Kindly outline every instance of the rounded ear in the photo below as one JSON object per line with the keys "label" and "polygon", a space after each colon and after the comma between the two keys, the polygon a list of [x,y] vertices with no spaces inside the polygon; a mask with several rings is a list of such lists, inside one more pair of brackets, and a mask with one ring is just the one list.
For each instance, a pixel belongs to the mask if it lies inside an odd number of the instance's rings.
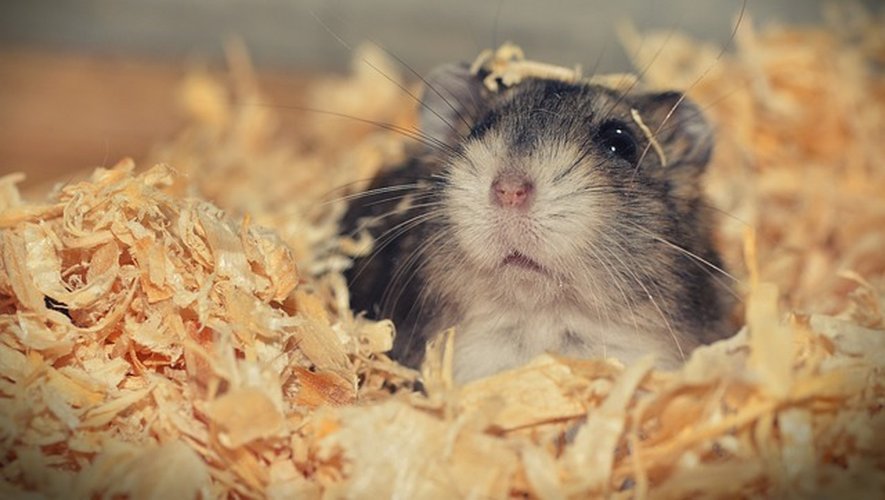
{"label": "rounded ear", "polygon": [[668,168],[686,167],[699,173],[704,170],[711,157],[714,143],[713,130],[696,104],[678,92],[642,94],[634,101],[642,119],[663,149]]}
{"label": "rounded ear", "polygon": [[465,63],[456,63],[440,66],[431,71],[425,79],[425,86],[422,97],[422,103],[419,115],[419,125],[423,133],[445,144],[452,146],[468,135],[475,121],[487,109],[488,90],[484,87],[481,77],[470,73],[469,65]]}

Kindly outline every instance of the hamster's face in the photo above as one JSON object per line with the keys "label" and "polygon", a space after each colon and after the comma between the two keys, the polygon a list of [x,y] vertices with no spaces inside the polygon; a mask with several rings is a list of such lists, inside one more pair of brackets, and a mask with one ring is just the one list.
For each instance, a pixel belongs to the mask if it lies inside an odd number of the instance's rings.
{"label": "hamster's face", "polygon": [[642,152],[635,129],[630,126],[630,110],[623,102],[592,87],[533,80],[506,93],[476,122],[460,152],[449,161],[444,201],[452,235],[468,264],[486,275],[502,293],[517,299],[550,295],[553,290],[576,281],[587,282],[606,278],[595,263],[608,261],[614,266],[624,253],[639,250],[628,248],[616,235],[633,215],[661,212],[658,200],[635,196],[637,187],[635,165]]}
{"label": "hamster's face", "polygon": [[[491,293],[503,300],[521,305],[562,299],[564,295],[588,303],[628,302],[628,295],[649,294],[648,287],[667,280],[672,273],[658,271],[671,264],[666,254],[660,255],[661,240],[678,239],[678,218],[689,214],[699,195],[698,179],[709,154],[709,130],[693,106],[674,113],[674,106],[685,103],[677,94],[626,96],[598,86],[530,79],[486,101],[483,111],[474,118],[469,132],[446,162],[441,190],[447,237],[437,251],[429,253],[431,272],[470,275],[474,294]],[[658,155],[641,127],[655,133],[664,155]]]}

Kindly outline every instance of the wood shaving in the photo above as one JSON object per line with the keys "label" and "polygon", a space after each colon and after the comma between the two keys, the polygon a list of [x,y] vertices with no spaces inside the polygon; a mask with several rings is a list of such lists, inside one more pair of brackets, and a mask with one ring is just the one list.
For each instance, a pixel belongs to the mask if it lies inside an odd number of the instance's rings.
{"label": "wood shaving", "polygon": [[535,61],[526,60],[522,49],[510,42],[506,42],[494,51],[486,49],[475,59],[470,68],[470,73],[474,75],[484,74],[483,82],[487,89],[494,92],[514,86],[526,78],[530,77],[560,80],[566,82],[576,82],[582,79],[580,65],[572,69]]}
{"label": "wood shaving", "polygon": [[[25,202],[14,187],[21,175],[0,177],[0,492],[1,496],[314,498],[325,497],[821,497],[873,498],[885,491],[885,316],[885,153],[881,139],[885,84],[869,61],[881,61],[883,21],[869,15],[851,24],[866,27],[844,38],[838,29],[753,28],[743,24],[736,53],[728,54],[689,91],[717,124],[719,140],[708,187],[717,206],[734,217],[721,217],[718,237],[731,270],[745,281],[745,327],[731,338],[697,349],[679,371],[658,371],[646,360],[625,367],[613,360],[579,360],[542,356],[523,367],[457,387],[447,366],[456,332],[433,345],[424,374],[426,393],[414,391],[418,374],[387,359],[393,326],[362,319],[349,310],[336,222],[344,207],[342,184],[358,191],[375,171],[403,160],[406,139],[396,134],[326,117],[306,116],[299,134],[280,134],[273,108],[232,104],[261,101],[243,56],[232,57],[237,77],[233,90],[199,73],[189,79],[183,96],[192,112],[189,128],[156,151],[161,164],[139,171],[130,160],[96,171],[88,182],[60,186],[41,203]],[[319,82],[311,98],[351,102],[361,117],[413,127],[415,106],[369,72],[358,70],[351,77]],[[691,61],[714,49],[676,36],[646,73],[651,88],[693,79]],[[652,56],[637,50],[640,67]]]}
{"label": "wood shaving", "polygon": [[471,65],[469,71],[472,75],[483,75],[483,84],[489,91],[496,92],[516,85],[526,78],[537,78],[558,80],[569,83],[583,81],[621,91],[630,91],[639,84],[638,76],[629,73],[615,74],[597,74],[583,77],[580,64],[570,68],[532,60],[527,60],[522,49],[511,42],[506,42],[494,50],[484,49]]}
{"label": "wood shaving", "polygon": [[637,109],[631,109],[631,116],[633,120],[641,130],[646,137],[652,147],[659,158],[662,167],[666,167],[668,163],[664,151],[662,147],[655,137],[653,133],[644,122]]}

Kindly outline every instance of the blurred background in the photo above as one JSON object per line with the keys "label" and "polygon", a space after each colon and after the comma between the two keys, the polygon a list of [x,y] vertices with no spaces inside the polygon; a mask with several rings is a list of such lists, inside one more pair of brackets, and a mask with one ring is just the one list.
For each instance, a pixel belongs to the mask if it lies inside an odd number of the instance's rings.
{"label": "blurred background", "polygon": [[[246,44],[269,100],[282,106],[298,104],[299,91],[318,73],[347,71],[352,54],[346,46],[369,40],[379,43],[421,73],[442,62],[473,59],[480,51],[510,39],[520,44],[533,59],[604,72],[630,70],[628,58],[619,45],[614,26],[627,19],[640,29],[677,30],[725,46],[744,0],[619,0],[490,0],[486,1],[344,0],[6,0],[0,3],[0,176],[15,171],[28,172],[25,190],[36,190],[96,166],[111,165],[124,156],[142,157],[155,142],[173,135],[183,120],[176,107],[177,86],[190,67],[207,67],[218,73],[225,72],[224,44],[236,36]],[[747,0],[747,12],[757,26],[770,23],[813,24],[822,22],[824,0]],[[881,0],[859,1],[869,10],[881,10]]]}

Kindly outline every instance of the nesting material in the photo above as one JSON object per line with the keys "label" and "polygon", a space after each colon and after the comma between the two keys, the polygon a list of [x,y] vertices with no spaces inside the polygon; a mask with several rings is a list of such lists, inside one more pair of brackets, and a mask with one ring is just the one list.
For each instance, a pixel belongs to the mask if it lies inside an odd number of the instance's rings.
{"label": "nesting material", "polygon": [[[881,140],[885,85],[871,62],[883,60],[883,23],[860,15],[827,30],[778,28],[757,33],[744,21],[736,51],[716,59],[718,50],[672,36],[661,53],[636,50],[639,65],[658,53],[645,77],[647,86],[686,87],[718,126],[719,144],[709,181],[713,200],[725,212],[718,237],[731,269],[743,282],[745,327],[733,337],[695,351],[681,371],[659,372],[648,358],[627,367],[614,360],[576,360],[544,355],[523,367],[459,387],[453,386],[448,361],[458,332],[448,332],[431,345],[422,376],[426,394],[411,390],[418,374],[387,359],[393,327],[353,316],[340,272],[361,242],[338,239],[335,226],[347,193],[360,189],[374,172],[403,159],[405,137],[358,121],[308,114],[297,134],[282,135],[276,128],[273,108],[242,104],[261,101],[244,58],[235,49],[233,91],[201,74],[191,77],[181,94],[193,119],[188,129],[155,152],[164,163],[138,172],[128,160],[81,183],[61,186],[42,203],[26,203],[18,196],[16,175],[0,178],[0,495],[11,498],[34,492],[54,496],[241,497],[572,497],[809,496],[871,498],[885,490],[885,429],[883,362],[885,358],[885,154]],[[414,125],[413,103],[387,80],[398,72],[369,48],[355,59],[370,58],[386,77],[358,62],[351,78],[320,82],[307,104],[337,110],[331,103],[349,103],[348,114],[406,128]]]}

